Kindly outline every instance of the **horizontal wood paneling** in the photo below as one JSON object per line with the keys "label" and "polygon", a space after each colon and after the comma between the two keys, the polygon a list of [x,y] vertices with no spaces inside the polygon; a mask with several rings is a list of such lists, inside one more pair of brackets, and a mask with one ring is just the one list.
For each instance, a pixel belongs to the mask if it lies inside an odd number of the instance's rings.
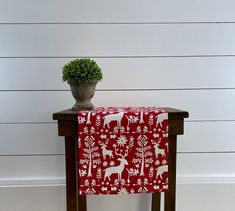
{"label": "horizontal wood paneling", "polygon": [[225,122],[186,122],[185,124],[184,135],[178,137],[178,152],[227,152],[231,151],[235,152],[235,129],[234,131],[235,126],[235,122]]}
{"label": "horizontal wood paneling", "polygon": [[[0,155],[11,155],[50,154],[64,154],[64,142],[63,137],[59,137],[57,134],[57,127],[56,123],[47,123],[45,124],[0,124],[0,132],[1,136],[0,143],[1,146],[0,151]],[[178,152],[223,152],[235,151],[235,132],[234,130],[235,126],[235,122],[185,122],[185,130],[184,135],[178,137]]]}
{"label": "horizontal wood paneling", "polygon": [[71,93],[69,91],[55,92],[24,92],[18,91],[20,92],[0,92],[0,96],[1,102],[4,102],[4,104],[0,104],[0,123],[7,122],[7,123],[24,122],[52,122],[52,114],[57,111],[63,110],[66,108],[70,108],[74,104],[74,100]]}
{"label": "horizontal wood paneling", "polygon": [[37,186],[35,187],[4,187],[6,188],[1,187],[0,190],[0,210],[9,211],[65,211],[66,209],[65,187],[41,187]]}
{"label": "horizontal wood paneling", "polygon": [[235,153],[199,153],[195,154],[190,153],[186,154],[178,154],[177,167],[177,176],[180,177],[189,177],[187,176],[196,177],[205,176],[209,177],[224,176],[234,176],[235,172],[234,164],[235,160]]}
{"label": "horizontal wood paneling", "polygon": [[65,155],[53,155],[49,156],[0,156],[0,185],[1,183],[5,184],[5,180],[21,180],[30,179],[28,180],[35,179],[60,179],[65,177],[64,156]]}
{"label": "horizontal wood paneling", "polygon": [[[9,211],[45,211],[65,211],[65,190],[64,186],[48,187],[22,187],[25,181],[35,181],[35,185],[40,185],[44,182],[63,181],[65,176],[63,138],[57,136],[56,122],[52,123],[52,113],[72,106],[73,99],[69,91],[58,91],[69,89],[68,85],[61,82],[61,66],[72,57],[86,56],[103,58],[95,58],[104,71],[104,81],[98,85],[98,91],[94,99],[94,105],[101,106],[115,105],[120,106],[139,106],[150,105],[175,107],[189,111],[190,117],[189,121],[203,120],[207,122],[185,122],[185,135],[179,137],[177,176],[180,183],[177,187],[177,210],[182,211],[229,211],[234,209],[234,184],[183,184],[193,178],[199,182],[204,182],[198,178],[212,178],[215,183],[219,177],[234,178],[235,153],[222,153],[235,150],[234,121],[222,121],[226,120],[235,120],[235,94],[234,90],[235,45],[234,41],[235,29],[235,2],[231,0],[199,0],[195,1],[181,0],[177,1],[143,0],[120,0],[116,2],[105,0],[94,1],[86,0],[56,0],[42,0],[37,2],[28,0],[0,0],[0,58],[0,85],[0,102],[0,123],[11,123],[9,124],[0,124],[0,169],[0,210]],[[116,210],[136,211],[149,210],[150,200],[149,195],[135,195],[131,200],[126,196],[118,198],[89,198],[88,211],[112,210],[115,204]],[[161,90],[135,91],[122,91],[118,89],[173,89],[166,91]],[[21,185],[21,187],[1,187],[5,185]],[[228,24],[215,24],[215,22],[234,22]],[[44,23],[42,24],[13,24],[15,23]],[[223,152],[221,153],[204,153],[206,152]],[[188,90],[190,89],[206,89],[204,90]],[[18,59],[11,57],[23,57]]]}
{"label": "horizontal wood paneling", "polygon": [[97,25],[93,24],[89,25],[40,25],[0,25],[1,38],[0,43],[0,57],[32,57],[51,56],[55,57],[62,56],[110,56],[159,56],[202,55],[228,55],[235,54],[235,43],[233,42],[235,34],[235,24],[218,24],[206,25],[198,24],[194,25],[186,24],[181,25],[177,24],[171,25],[141,25],[137,24],[129,25],[112,24],[104,25]]}
{"label": "horizontal wood paneling", "polygon": [[59,137],[57,130],[57,125],[53,123],[47,123],[45,124],[0,124],[0,132],[1,136],[0,143],[1,148],[0,149],[0,155],[19,155],[40,154],[64,154],[64,142],[63,137]]}
{"label": "horizontal wood paneling", "polygon": [[51,1],[44,0],[33,2],[29,0],[9,0],[7,1],[1,0],[0,17],[1,22],[148,22],[185,21],[234,21],[235,19],[233,8],[235,7],[234,1],[230,0],[217,0],[216,3],[211,0],[204,0],[191,1],[183,0],[173,1],[167,0],[163,1],[157,0],[141,0],[137,1],[133,0],[120,0],[115,2],[107,0],[92,1],[90,0],[79,0],[81,1],[71,0],[66,1],[64,0]]}
{"label": "horizontal wood paneling", "polygon": [[[0,185],[7,185],[8,180],[12,185],[12,180],[41,180],[39,179],[48,180],[59,180],[64,179],[65,175],[64,159],[64,155],[57,155],[45,156],[0,156]],[[180,177],[194,177],[194,178],[206,176],[209,177],[234,177],[235,172],[235,168],[233,168],[235,160],[235,154],[225,153],[217,153],[213,154],[209,153],[188,154],[184,154],[178,153],[177,176]]]}
{"label": "horizontal wood paneling", "polygon": [[[97,89],[173,89],[208,88],[235,88],[235,57],[223,57],[221,58],[137,58],[124,58],[120,59],[116,58],[95,59],[101,67],[103,71],[104,78],[102,82],[98,84]],[[49,58],[37,59],[8,59],[2,58],[0,61],[0,72],[1,76],[0,81],[0,90],[60,90],[69,89],[68,83],[62,83],[62,67],[71,59],[61,58],[47,59]]]}
{"label": "horizontal wood paneling", "polygon": [[230,211],[234,209],[235,205],[235,200],[234,202],[235,194],[234,190],[235,188],[235,184],[231,183],[232,184],[219,184],[213,183],[215,184],[183,184],[177,185],[177,211],[199,211],[197,210],[204,211]]}
{"label": "horizontal wood paneling", "polygon": [[[189,111],[190,115],[189,120],[235,120],[235,90],[193,90],[184,91],[186,90],[176,91],[170,91],[97,91],[93,101],[96,106],[149,106],[151,105],[161,107],[174,107]],[[61,91],[57,92],[49,91],[42,91],[38,92],[0,92],[0,100],[5,104],[0,104],[0,123],[25,122],[52,122],[52,113],[71,107],[74,103],[70,91]]]}

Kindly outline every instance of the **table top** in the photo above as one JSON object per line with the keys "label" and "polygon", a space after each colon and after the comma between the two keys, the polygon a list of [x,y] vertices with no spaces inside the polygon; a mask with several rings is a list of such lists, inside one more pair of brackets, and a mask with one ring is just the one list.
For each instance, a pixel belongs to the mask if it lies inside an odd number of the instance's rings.
{"label": "table top", "polygon": [[[73,111],[70,109],[66,109],[68,110],[62,110],[64,111],[57,112],[53,114],[53,120],[77,120],[77,115],[78,111]],[[189,113],[186,111],[181,110],[173,108],[167,107],[162,107],[160,108],[168,112],[168,117],[169,119],[182,118],[187,118],[189,117]]]}

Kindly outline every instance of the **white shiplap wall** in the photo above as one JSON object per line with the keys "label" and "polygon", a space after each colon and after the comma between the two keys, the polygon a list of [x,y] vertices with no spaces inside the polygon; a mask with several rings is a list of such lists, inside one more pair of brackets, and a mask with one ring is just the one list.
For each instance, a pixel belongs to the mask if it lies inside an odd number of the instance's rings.
{"label": "white shiplap wall", "polygon": [[[185,136],[179,137],[178,160],[177,211],[210,211],[230,211],[234,209],[235,184],[235,129],[235,41],[235,17],[234,12],[235,2],[231,0],[181,0],[177,1],[163,0],[121,0],[117,1],[103,0],[43,0],[39,1],[23,0],[0,0],[0,144],[0,210],[9,211],[45,211],[65,211],[64,164],[64,150],[63,139],[57,136],[56,124],[52,119],[52,113],[69,107],[74,103],[67,85],[61,82],[61,67],[72,58],[84,56],[93,57],[103,69],[104,79],[99,85],[94,100],[94,105],[151,105],[175,107],[189,111],[190,117],[185,123]],[[136,211],[149,210],[149,195],[135,195],[132,203],[127,203],[130,196],[124,196],[117,199],[112,197],[104,198],[89,198],[88,210],[106,211],[111,210]],[[134,78],[129,80],[134,73]]]}

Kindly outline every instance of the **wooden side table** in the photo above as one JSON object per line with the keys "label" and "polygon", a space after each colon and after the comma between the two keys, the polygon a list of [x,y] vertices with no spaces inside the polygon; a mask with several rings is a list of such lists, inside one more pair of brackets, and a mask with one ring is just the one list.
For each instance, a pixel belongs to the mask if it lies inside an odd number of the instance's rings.
{"label": "wooden side table", "polygon": [[[65,149],[66,171],[66,185],[67,207],[67,211],[87,211],[86,196],[80,196],[78,189],[79,186],[78,181],[78,175],[77,166],[78,162],[77,158],[78,148],[78,134],[77,130],[78,126],[77,117],[77,112],[72,111],[70,109],[59,112],[53,114],[53,119],[58,121],[58,130],[59,136],[65,136]],[[169,124],[169,143],[168,178],[168,182],[169,190],[165,193],[164,202],[164,211],[175,211],[176,178],[176,162],[177,140],[177,135],[182,135],[184,126],[184,118],[187,118],[189,116],[188,112],[171,108],[161,108],[168,112]],[[151,211],[160,211],[160,193],[152,193],[152,205]]]}

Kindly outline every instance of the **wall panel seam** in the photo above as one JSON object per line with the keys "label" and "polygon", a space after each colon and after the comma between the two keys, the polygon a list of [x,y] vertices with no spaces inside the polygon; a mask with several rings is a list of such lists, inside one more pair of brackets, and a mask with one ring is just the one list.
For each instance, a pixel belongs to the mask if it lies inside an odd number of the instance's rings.
{"label": "wall panel seam", "polygon": [[0,25],[179,25],[188,24],[186,25],[199,24],[235,24],[235,21],[162,21],[160,22],[0,22]]}
{"label": "wall panel seam", "polygon": [[58,58],[70,59],[79,57],[80,58],[87,58],[87,57],[95,59],[100,59],[98,58],[107,59],[115,59],[115,58],[119,59],[124,58],[122,59],[135,58],[205,58],[230,57],[235,57],[235,54],[202,54],[200,55],[142,55],[136,56],[132,55],[124,56],[120,55],[116,56],[109,56],[105,55],[99,56],[90,56],[88,55],[84,56],[79,55],[67,56],[66,55],[62,56],[0,56],[0,59],[43,59],[41,58],[50,59],[60,59]]}

